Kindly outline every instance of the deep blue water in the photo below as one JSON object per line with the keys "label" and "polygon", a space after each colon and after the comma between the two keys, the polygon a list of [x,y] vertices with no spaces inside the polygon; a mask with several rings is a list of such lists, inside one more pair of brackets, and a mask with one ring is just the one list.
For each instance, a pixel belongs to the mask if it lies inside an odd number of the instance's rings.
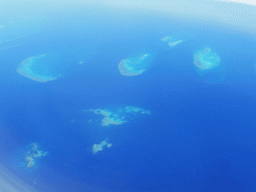
{"label": "deep blue water", "polygon": [[[6,164],[18,175],[22,175],[23,179],[40,191],[96,191],[100,189],[104,191],[205,191],[255,191],[256,167],[255,168],[256,126],[255,113],[256,109],[255,38],[226,26],[212,23],[208,24],[163,15],[158,13],[109,10],[81,10],[76,13],[70,12],[65,16],[63,12],[55,13],[54,19],[48,21],[41,32],[18,39],[19,46],[0,51],[1,64],[5,70],[1,70],[0,79],[1,92],[0,99],[1,128],[0,132],[1,160]],[[18,74],[16,70],[21,61],[32,56],[55,51],[65,51],[70,53],[60,67],[64,75],[56,80],[43,83],[36,82]],[[127,106],[136,106],[151,111],[151,115],[138,117],[127,123],[116,126],[103,127],[99,124],[88,124],[85,120],[87,114],[81,111],[85,109],[115,109]],[[203,81],[197,73],[193,64],[193,55],[196,50],[205,46],[213,48],[219,55],[225,68],[225,80],[219,84],[210,84]],[[155,60],[148,71],[139,76],[127,77],[120,74],[117,67],[121,60],[142,49],[149,49],[156,54]],[[22,153],[22,149],[32,143],[38,143],[41,149],[50,153],[38,161],[38,169],[31,171],[20,168],[18,154]],[[184,35],[187,40],[174,48],[170,48],[160,40],[165,35]],[[92,145],[107,139],[112,143],[112,147],[96,154],[92,154]],[[82,56],[84,60],[83,66],[71,62]]]}

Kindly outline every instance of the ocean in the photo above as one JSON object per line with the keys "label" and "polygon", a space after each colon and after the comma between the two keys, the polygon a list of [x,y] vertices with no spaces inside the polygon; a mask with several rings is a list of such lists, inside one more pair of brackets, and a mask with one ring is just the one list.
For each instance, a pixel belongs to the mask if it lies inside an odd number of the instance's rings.
{"label": "ocean", "polygon": [[[56,11],[49,10],[46,16],[38,15],[36,32],[30,33],[35,29],[28,24],[36,13],[20,16],[18,25],[28,26],[22,36],[7,40],[15,43],[3,48],[0,52],[1,63],[0,78],[1,93],[0,98],[1,115],[0,142],[1,149],[0,160],[14,174],[37,191],[61,192],[78,191],[170,191],[174,192],[255,191],[256,166],[255,168],[256,124],[255,116],[256,106],[255,37],[231,26],[218,23],[183,18],[154,11],[111,8],[73,8]],[[49,60],[48,69],[58,79],[45,82],[39,82],[18,73],[16,68],[27,58],[43,54],[52,54],[55,61]],[[145,52],[153,53],[153,61],[143,74],[134,76],[126,76],[119,73],[118,65],[122,59]],[[212,74],[198,70],[194,64],[194,54],[205,47],[209,47],[217,53],[221,60],[221,68]],[[160,40],[166,36],[171,36],[185,41],[172,47]],[[92,150],[94,145],[103,141],[112,145],[96,152]],[[105,126],[102,122],[112,116],[105,115],[104,109],[119,119]],[[128,105],[138,109],[127,113]],[[19,34],[20,27],[16,27],[15,32]]]}

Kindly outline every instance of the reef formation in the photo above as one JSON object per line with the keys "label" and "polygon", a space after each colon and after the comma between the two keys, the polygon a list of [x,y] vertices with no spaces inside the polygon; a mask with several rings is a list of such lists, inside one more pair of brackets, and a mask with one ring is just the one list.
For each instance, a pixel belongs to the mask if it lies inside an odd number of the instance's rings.
{"label": "reef formation", "polygon": [[220,56],[209,47],[205,47],[205,48],[198,50],[194,55],[194,64],[196,68],[198,73],[203,81],[209,83],[221,83],[225,78],[225,71],[223,65],[221,65],[221,60]]}
{"label": "reef formation", "polygon": [[[133,119],[136,116],[140,114],[145,114],[149,115],[151,112],[138,107],[130,106],[128,106],[124,108],[118,108],[117,110],[101,109],[96,109],[82,110],[85,112],[92,112],[97,115],[102,115],[103,117],[103,119],[101,119],[101,125],[103,126],[116,125],[120,125],[124,123],[126,123]],[[90,123],[94,120],[93,119],[91,119],[87,121]]]}
{"label": "reef formation", "polygon": [[140,75],[149,69],[154,59],[153,55],[152,55],[148,53],[141,53],[134,56],[129,57],[126,59],[121,60],[121,61],[118,66],[119,71],[122,75],[127,76],[133,76]]}
{"label": "reef formation", "polygon": [[174,47],[179,44],[185,41],[183,40],[182,40],[175,38],[172,36],[166,36],[162,38],[161,41],[166,42],[167,42],[167,43],[170,47]]}
{"label": "reef formation", "polygon": [[107,142],[107,139],[98,144],[94,144],[92,148],[93,154],[95,154],[100,151],[104,151],[103,150],[105,147],[108,148],[112,147],[112,144]]}
{"label": "reef formation", "polygon": [[52,75],[51,73],[52,72],[48,70],[49,66],[54,65],[54,62],[49,59],[49,55],[47,54],[40,54],[42,55],[34,56],[30,57],[22,61],[20,65],[18,66],[17,71],[20,74],[32,80],[40,82],[45,82],[58,79],[57,78],[57,77]]}

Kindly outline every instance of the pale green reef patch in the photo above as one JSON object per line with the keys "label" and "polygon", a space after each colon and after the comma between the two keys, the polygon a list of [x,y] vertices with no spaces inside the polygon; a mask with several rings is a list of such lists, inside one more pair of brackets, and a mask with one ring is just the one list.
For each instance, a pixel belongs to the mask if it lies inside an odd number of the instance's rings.
{"label": "pale green reef patch", "polygon": [[205,47],[205,48],[198,50],[194,55],[194,64],[196,67],[197,72],[200,76],[201,79],[205,82],[214,84],[223,82],[225,79],[225,72],[224,67],[221,63],[221,59],[219,55],[209,47]]}
{"label": "pale green reef patch", "polygon": [[83,65],[91,55],[88,47],[84,47],[86,48],[67,50],[55,51],[48,53],[38,55],[27,58],[20,63],[16,71],[21,75],[30,79],[34,81],[41,82],[46,82],[55,80],[66,75],[70,73],[74,70],[80,70],[79,66]]}
{"label": "pale green reef patch", "polygon": [[112,147],[112,144],[107,142],[107,139],[105,139],[105,140],[98,144],[94,144],[92,148],[93,154],[95,154],[100,151],[104,151],[103,150],[105,147],[108,148]]}
{"label": "pale green reef patch", "polygon": [[28,172],[35,171],[39,166],[40,168],[40,162],[43,158],[49,154],[48,152],[43,150],[41,146],[38,145],[40,144],[35,143],[31,143],[21,148],[11,156],[10,161],[14,163],[12,164],[16,167],[18,167],[23,170],[30,171]]}
{"label": "pale green reef patch", "polygon": [[[101,109],[95,109],[83,110],[83,112],[91,112],[97,115],[99,115],[103,116],[103,119],[100,120],[102,126],[119,125],[123,124],[128,122],[138,115],[140,114],[144,114],[149,115],[151,112],[138,107],[128,106],[127,107],[121,108],[115,109],[117,110]],[[86,122],[91,123],[95,120],[92,119],[90,119]]]}
{"label": "pale green reef patch", "polygon": [[26,165],[29,169],[30,167],[35,168],[36,166],[36,161],[41,158],[47,155],[48,153],[49,152],[45,152],[41,150],[40,151],[38,145],[35,143],[34,142],[31,146],[31,147],[28,151],[25,156],[26,156],[25,159]]}
{"label": "pale green reef patch", "polygon": [[97,109],[93,111],[96,114],[100,114],[104,116],[104,118],[102,120],[102,126],[107,126],[112,124],[113,125],[120,125],[128,121],[121,120],[124,118],[122,117],[120,118],[118,114],[114,114],[111,112],[105,109],[101,110],[103,109]]}
{"label": "pale green reef patch", "polygon": [[118,66],[118,67],[120,74],[124,75],[125,76],[134,76],[143,74],[143,73],[149,69],[154,59],[154,57],[152,54],[145,52],[143,53],[141,53],[134,55],[122,60],[121,61]]}
{"label": "pale green reef patch", "polygon": [[212,51],[212,49],[210,47],[206,47],[201,50],[197,51],[194,55],[194,63],[197,68],[201,70],[210,70],[215,68],[219,66],[221,62],[221,60],[219,56],[216,52]]}
{"label": "pale green reef patch", "polygon": [[22,75],[32,80],[40,82],[45,82],[53,80],[56,80],[58,76],[56,76],[52,75],[48,68],[52,65],[54,65],[54,62],[50,60],[50,58],[48,54],[40,54],[42,55],[34,56],[30,57],[22,61],[18,68],[17,67],[17,72]]}
{"label": "pale green reef patch", "polygon": [[166,42],[167,42],[167,43],[170,47],[174,47],[179,44],[185,41],[185,40],[178,39],[173,37],[174,36],[166,36],[162,38],[161,41]]}
{"label": "pale green reef patch", "polygon": [[[116,125],[120,125],[126,122],[128,122],[122,119],[124,118],[119,116],[119,115],[112,112],[108,110],[104,109],[90,109],[89,111],[94,113],[98,115],[103,115],[104,117],[101,121],[101,125],[103,126]],[[90,123],[92,122],[92,119],[91,119],[87,122]]]}

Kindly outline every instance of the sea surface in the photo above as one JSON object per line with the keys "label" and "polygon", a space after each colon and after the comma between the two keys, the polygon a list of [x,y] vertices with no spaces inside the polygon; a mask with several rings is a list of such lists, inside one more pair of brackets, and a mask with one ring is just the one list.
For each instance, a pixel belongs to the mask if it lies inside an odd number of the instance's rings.
{"label": "sea surface", "polygon": [[[206,22],[164,14],[156,11],[109,8],[88,8],[83,7],[60,11],[51,11],[45,16],[39,15],[37,20],[31,20],[32,16],[23,15],[10,17],[14,32],[10,40],[6,37],[2,39],[0,54],[1,65],[0,76],[0,145],[1,149],[0,160],[11,172],[38,191],[60,192],[107,191],[134,191],[209,192],[213,191],[252,192],[256,190],[256,166],[255,162],[256,152],[256,74],[255,37],[231,26],[212,22]],[[52,63],[49,67],[57,76],[56,80],[41,82],[34,81],[16,72],[21,62],[30,57],[47,53],[61,54],[61,62]],[[221,79],[205,80],[194,64],[194,53],[205,47],[209,47],[217,53],[221,59]],[[154,60],[146,72],[136,76],[126,76],[119,74],[118,65],[121,60],[147,50],[154,55]],[[112,124],[102,127],[101,120],[105,117],[89,110],[105,109],[114,113],[128,106],[136,107],[151,112],[147,114],[127,114],[128,122],[118,125]],[[185,41],[173,47],[160,40],[166,36],[172,36]],[[113,144],[109,148],[105,146],[101,152],[93,153],[93,145],[104,141]],[[35,165],[29,166],[27,156],[33,157]],[[0,32],[9,25],[5,23]],[[20,29],[23,36],[18,36]],[[38,23],[34,27],[31,22]],[[20,26],[15,28],[15,22]]]}

